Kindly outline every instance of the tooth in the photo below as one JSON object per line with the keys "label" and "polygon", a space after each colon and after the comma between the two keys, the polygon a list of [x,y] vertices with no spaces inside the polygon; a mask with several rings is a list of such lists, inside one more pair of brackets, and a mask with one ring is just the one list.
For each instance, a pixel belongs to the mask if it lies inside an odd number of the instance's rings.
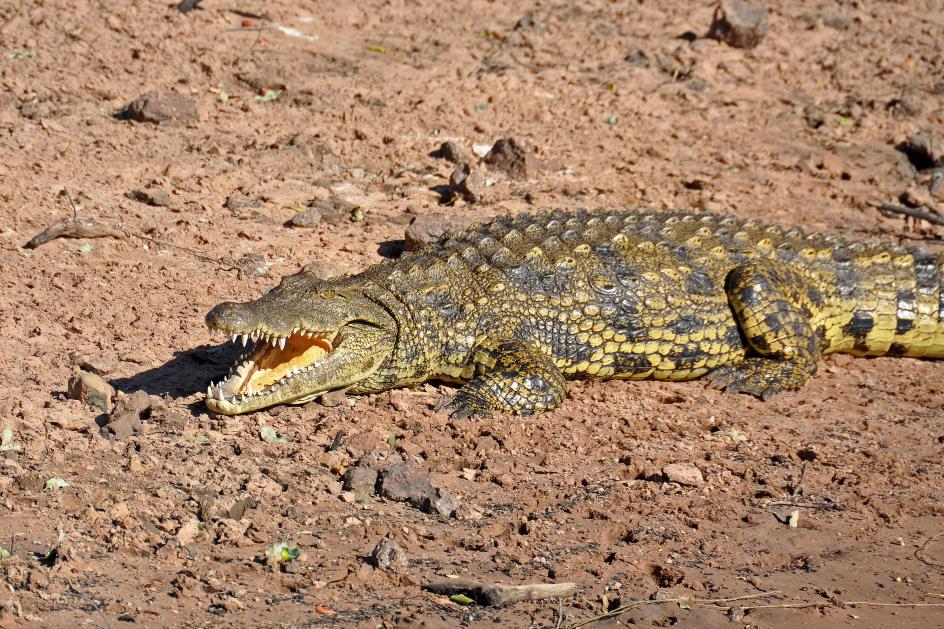
{"label": "tooth", "polygon": [[250,335],[251,340],[256,341],[259,335],[258,330],[254,330]]}
{"label": "tooth", "polygon": [[286,341],[285,337],[279,337],[278,342],[278,344],[281,350],[284,350],[285,348]]}
{"label": "tooth", "polygon": [[216,396],[217,400],[222,401],[224,401],[224,397],[222,387],[221,385],[220,387],[216,389]]}
{"label": "tooth", "polygon": [[249,338],[248,334],[242,334],[241,337],[241,341],[244,348],[247,344]]}
{"label": "tooth", "polygon": [[237,333],[233,333],[232,336],[232,342],[234,343],[237,341],[238,335]]}
{"label": "tooth", "polygon": [[207,391],[207,397],[212,397],[212,386],[208,386]]}
{"label": "tooth", "polygon": [[250,383],[247,387],[247,391],[250,396],[255,395],[255,392],[253,387]]}

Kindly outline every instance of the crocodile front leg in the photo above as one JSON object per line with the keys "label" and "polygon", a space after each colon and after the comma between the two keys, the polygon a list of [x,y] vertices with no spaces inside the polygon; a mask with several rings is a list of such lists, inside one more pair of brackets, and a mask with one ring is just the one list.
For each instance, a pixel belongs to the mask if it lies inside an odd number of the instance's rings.
{"label": "crocodile front leg", "polygon": [[754,354],[735,364],[719,367],[708,374],[707,378],[715,386],[730,392],[743,392],[765,399],[779,392],[798,388],[805,384],[814,373],[821,354],[821,333],[813,327],[813,317],[824,308],[824,298],[813,282],[794,270],[764,261],[750,261],[732,270],[727,278],[726,289],[728,300],[741,331]]}
{"label": "crocodile front leg", "polygon": [[473,416],[486,416],[495,411],[527,415],[556,408],[565,399],[565,379],[551,359],[537,348],[519,340],[487,340],[477,347],[473,354],[472,365],[474,377],[453,396],[443,398],[437,408],[446,408],[453,418],[465,418]]}

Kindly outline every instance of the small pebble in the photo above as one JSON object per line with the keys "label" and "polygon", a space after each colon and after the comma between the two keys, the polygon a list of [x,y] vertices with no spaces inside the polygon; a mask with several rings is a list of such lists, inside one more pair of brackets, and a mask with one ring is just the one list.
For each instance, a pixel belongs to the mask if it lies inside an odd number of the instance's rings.
{"label": "small pebble", "polygon": [[112,407],[112,401],[115,391],[113,387],[99,375],[85,371],[81,371],[69,379],[67,393],[69,398],[81,400],[89,405],[97,407],[106,412],[110,412]]}
{"label": "small pebble", "polygon": [[335,390],[324,393],[320,396],[319,401],[323,406],[330,407],[335,407],[343,405],[347,401],[347,396],[343,390]]}
{"label": "small pebble", "polygon": [[184,123],[195,122],[198,118],[198,113],[195,102],[192,98],[171,92],[159,92],[151,91],[134,100],[118,113],[118,117],[124,119],[147,123],[164,124],[173,121]]}
{"label": "small pebble", "polygon": [[663,474],[668,482],[673,482],[689,486],[700,486],[704,484],[704,479],[701,471],[695,466],[689,463],[673,463],[663,467]]}
{"label": "small pebble", "polygon": [[754,7],[740,0],[722,0],[715,12],[714,20],[709,29],[708,38],[717,39],[735,48],[748,49],[756,47],[763,39],[767,31],[767,12],[765,8]]}
{"label": "small pebble", "polygon": [[173,202],[171,195],[162,189],[156,188],[146,188],[144,189],[136,189],[126,194],[126,196],[131,199],[147,205],[158,207],[164,207],[171,206]]}
{"label": "small pebble", "polygon": [[81,358],[77,361],[79,366],[84,370],[101,376],[105,376],[115,371],[118,365],[117,361],[102,354],[99,354],[94,356],[85,358]]}

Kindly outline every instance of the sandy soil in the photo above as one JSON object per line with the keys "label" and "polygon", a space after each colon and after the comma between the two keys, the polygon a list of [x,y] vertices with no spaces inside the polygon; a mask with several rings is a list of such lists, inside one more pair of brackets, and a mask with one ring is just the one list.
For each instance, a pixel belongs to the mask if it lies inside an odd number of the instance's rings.
{"label": "sandy soil", "polygon": [[[268,626],[281,625],[566,626],[636,600],[770,595],[709,606],[666,602],[640,607],[593,626],[944,626],[944,536],[944,364],[906,359],[828,358],[810,386],[767,403],[709,390],[703,383],[573,382],[563,408],[537,417],[455,421],[433,411],[439,385],[355,399],[334,408],[315,403],[232,418],[207,415],[201,393],[224,373],[233,349],[208,338],[202,315],[220,300],[252,298],[311,260],[343,273],[395,255],[411,217],[441,211],[456,216],[511,213],[534,207],[689,206],[858,237],[883,237],[942,251],[937,228],[884,216],[868,204],[927,189],[928,171],[918,172],[895,146],[920,129],[944,130],[944,9],[940,2],[772,2],[767,38],[751,51],[704,38],[714,10],[710,2],[468,2],[466,8],[425,0],[351,3],[207,0],[186,15],[164,2],[49,1],[0,4],[0,371],[0,422],[14,431],[0,462],[0,544],[13,556],[0,562],[2,626]],[[341,489],[340,473],[366,457],[380,467],[405,459],[431,470],[434,483],[463,501],[453,519],[378,498],[359,503]],[[485,201],[440,205],[453,164],[430,155],[447,139],[468,152],[507,136],[529,143],[542,163],[521,180],[484,169]],[[105,413],[66,396],[67,382],[83,361],[94,361],[122,395],[140,390],[163,399],[130,437],[108,433]],[[575,597],[496,608],[462,606],[422,588],[445,574],[513,584],[572,581],[581,588]],[[33,250],[22,248],[33,235],[71,212],[69,194],[82,213],[133,233],[125,239],[57,240]],[[196,103],[197,119],[157,124],[116,118],[126,103],[151,90],[183,95]],[[328,216],[311,229],[284,226],[299,209],[336,197],[360,208],[364,221]],[[407,563],[382,571],[365,559],[384,536],[399,544]],[[269,543],[291,540],[303,547],[303,558],[270,568],[261,559]],[[699,468],[701,484],[666,482],[662,468],[675,462]],[[266,277],[235,270],[228,262],[256,253],[270,266]],[[261,425],[273,426],[285,443],[260,440]],[[156,196],[154,206],[128,196],[141,188]],[[850,600],[925,606],[843,605]],[[43,490],[54,476],[69,486]]]}

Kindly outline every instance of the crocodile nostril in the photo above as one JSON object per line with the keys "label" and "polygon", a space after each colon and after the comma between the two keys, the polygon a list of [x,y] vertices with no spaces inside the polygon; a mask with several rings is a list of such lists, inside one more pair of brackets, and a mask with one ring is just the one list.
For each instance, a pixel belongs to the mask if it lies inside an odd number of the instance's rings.
{"label": "crocodile nostril", "polygon": [[205,318],[206,325],[211,328],[224,329],[246,329],[250,327],[243,305],[233,302],[225,302],[216,306],[208,312]]}

